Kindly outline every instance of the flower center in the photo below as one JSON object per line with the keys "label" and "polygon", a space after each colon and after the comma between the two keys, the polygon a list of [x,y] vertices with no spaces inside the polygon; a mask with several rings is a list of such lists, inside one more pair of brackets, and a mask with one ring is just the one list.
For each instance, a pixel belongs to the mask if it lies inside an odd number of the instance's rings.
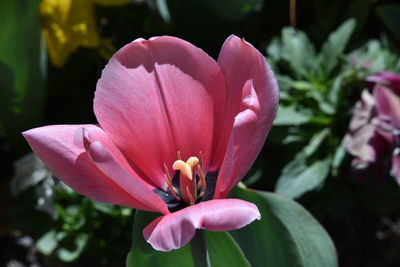
{"label": "flower center", "polygon": [[167,167],[164,162],[165,175],[167,182],[168,188],[169,190],[176,200],[186,202],[187,204],[194,205],[198,199],[203,197],[206,192],[206,181],[205,176],[203,170],[203,165],[202,152],[199,153],[200,159],[194,156],[189,158],[186,162],[181,159],[179,152],[177,153],[179,159],[175,161],[172,166],[173,170],[179,171],[179,190],[174,186]]}
{"label": "flower center", "polygon": [[171,213],[202,201],[212,200],[214,193],[218,174],[217,170],[206,173],[204,169],[202,152],[199,153],[198,157],[194,156],[184,161],[181,157],[179,150],[177,153],[177,159],[171,166],[175,173],[173,177],[170,176],[170,170],[166,164],[164,163],[165,176],[167,185],[166,189],[155,188],[154,192],[160,196],[167,205]]}

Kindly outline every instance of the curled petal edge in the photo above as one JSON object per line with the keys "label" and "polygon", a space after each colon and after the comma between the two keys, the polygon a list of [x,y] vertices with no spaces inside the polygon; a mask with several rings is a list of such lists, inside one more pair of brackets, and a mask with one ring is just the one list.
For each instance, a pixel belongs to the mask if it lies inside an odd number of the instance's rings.
{"label": "curled petal edge", "polygon": [[[232,131],[225,156],[218,178],[214,195],[214,199],[225,198],[233,187],[240,181],[250,168],[258,153],[259,148],[259,144],[264,142],[264,136],[255,136],[259,119],[258,115],[260,104],[251,80],[244,85],[242,96],[242,111],[235,117]],[[262,140],[253,140],[257,138],[262,138]]]}
{"label": "curled petal edge", "polygon": [[186,208],[176,212],[157,218],[146,227],[143,231],[144,237],[147,242],[151,244],[154,249],[162,251],[168,251],[182,247],[188,243],[194,236],[197,229],[203,229],[211,231],[228,231],[241,228],[249,224],[255,220],[260,220],[261,216],[257,207],[252,203],[237,199],[218,199],[203,202]]}

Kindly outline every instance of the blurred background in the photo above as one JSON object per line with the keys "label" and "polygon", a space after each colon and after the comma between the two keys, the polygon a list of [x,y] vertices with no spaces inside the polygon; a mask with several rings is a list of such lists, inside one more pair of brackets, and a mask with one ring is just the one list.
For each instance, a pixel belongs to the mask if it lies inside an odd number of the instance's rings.
{"label": "blurred background", "polygon": [[336,246],[341,266],[400,266],[400,188],[391,169],[390,157],[397,146],[384,150],[376,162],[364,161],[351,144],[354,135],[349,127],[354,108],[364,89],[371,92],[376,83],[382,82],[396,93],[400,93],[400,63],[399,59],[400,37],[400,2],[395,0],[338,0],[334,1],[312,0],[135,0],[0,0],[0,266],[116,266],[123,266],[130,247],[134,210],[96,202],[81,196],[56,179],[32,153],[20,132],[34,127],[52,124],[97,123],[91,106],[97,81],[106,62],[116,50],[135,39],[163,35],[173,35],[184,39],[201,48],[216,59],[223,42],[231,33],[244,38],[253,45],[265,56],[277,75],[281,91],[281,98],[278,115],[263,150],[244,183],[252,188],[274,192],[295,199],[311,212],[330,234]]}

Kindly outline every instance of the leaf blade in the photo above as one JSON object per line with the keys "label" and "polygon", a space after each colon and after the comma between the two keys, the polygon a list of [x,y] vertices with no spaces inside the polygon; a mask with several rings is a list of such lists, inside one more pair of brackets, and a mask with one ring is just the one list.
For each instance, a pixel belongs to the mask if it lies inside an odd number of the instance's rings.
{"label": "leaf blade", "polygon": [[332,267],[338,266],[338,262],[335,248],[332,241],[327,233],[323,228],[302,206],[291,200],[275,194],[239,188],[235,188],[232,193],[232,196],[255,203],[258,207],[262,216],[261,220],[253,223],[242,229],[230,232],[244,252],[252,266],[258,267],[265,266],[278,266],[287,267],[298,266],[317,267],[321,266]]}

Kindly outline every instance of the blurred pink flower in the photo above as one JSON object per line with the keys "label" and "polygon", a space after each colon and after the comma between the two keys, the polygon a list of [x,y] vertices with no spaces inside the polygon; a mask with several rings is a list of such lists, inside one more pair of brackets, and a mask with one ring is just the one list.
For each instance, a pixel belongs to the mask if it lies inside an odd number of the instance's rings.
{"label": "blurred pink flower", "polygon": [[400,74],[399,74],[384,70],[381,71],[375,74],[370,75],[366,77],[366,81],[370,83],[384,85],[391,88],[395,93],[400,94]]}
{"label": "blurred pink flower", "polygon": [[392,169],[397,180],[400,183],[400,119],[400,99],[398,94],[400,93],[400,75],[387,71],[383,71],[369,76],[365,80],[373,84],[373,92],[372,96],[366,89],[362,93],[361,100],[356,104],[351,122],[350,121],[349,130],[345,137],[345,145],[348,152],[354,156],[353,165],[357,168],[364,168],[372,164],[384,164],[387,158],[391,158],[392,165]]}
{"label": "blurred pink flower", "polygon": [[356,157],[356,161],[353,162],[355,166],[360,168],[365,167],[365,165],[371,162],[374,162],[377,156],[374,146],[370,142],[375,135],[376,124],[373,118],[376,116],[375,109],[375,101],[372,95],[367,91],[369,90],[364,90],[361,95],[361,100],[357,102],[353,112],[353,116],[350,122],[349,127],[349,133],[345,137],[345,142],[346,148],[352,155]]}
{"label": "blurred pink flower", "polygon": [[183,40],[172,37],[156,37],[149,40],[138,39],[119,50],[110,60],[97,84],[94,101],[94,112],[100,125],[59,125],[36,128],[23,133],[33,150],[59,178],[79,193],[96,200],[164,214],[144,228],[144,237],[155,249],[166,251],[182,247],[191,240],[197,228],[213,231],[227,231],[243,227],[256,219],[260,219],[260,213],[254,204],[238,199],[227,199],[228,192],[242,179],[260,152],[276,112],[278,100],[278,87],[273,73],[262,55],[250,44],[232,35],[224,43],[217,62],[200,49]]}

